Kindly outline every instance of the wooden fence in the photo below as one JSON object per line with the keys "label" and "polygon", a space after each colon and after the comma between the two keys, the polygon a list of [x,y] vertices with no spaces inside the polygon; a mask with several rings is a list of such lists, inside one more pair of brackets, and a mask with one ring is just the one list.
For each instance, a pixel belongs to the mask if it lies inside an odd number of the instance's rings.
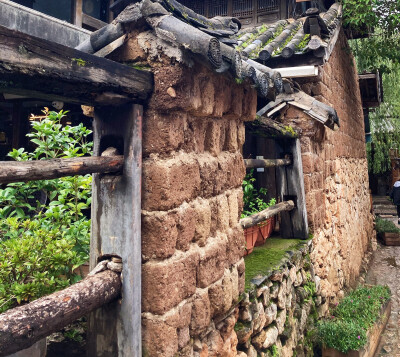
{"label": "wooden fence", "polygon": [[93,174],[91,246],[90,265],[92,269],[107,257],[118,257],[123,265],[123,285],[119,274],[110,270],[102,272],[66,289],[0,315],[0,357],[28,347],[38,340],[91,311],[89,318],[88,356],[103,356],[106,350],[108,356],[141,356],[141,187],[142,165],[142,103],[148,98],[153,89],[153,73],[135,69],[131,67],[12,30],[0,26],[0,92],[94,106],[94,156],[70,159],[45,160],[25,162],[0,162],[0,183],[57,178],[70,175]]}

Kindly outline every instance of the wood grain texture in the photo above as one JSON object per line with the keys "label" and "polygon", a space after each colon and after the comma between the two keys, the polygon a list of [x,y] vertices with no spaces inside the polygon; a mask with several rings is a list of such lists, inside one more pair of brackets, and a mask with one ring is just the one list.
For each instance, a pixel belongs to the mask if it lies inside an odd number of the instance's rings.
{"label": "wood grain texture", "polygon": [[104,357],[115,356],[123,357],[142,356],[141,347],[141,189],[142,167],[142,105],[125,105],[118,108],[109,108],[95,109],[94,132],[94,154],[99,156],[102,151],[111,145],[116,147],[125,157],[123,174],[118,176],[95,174],[93,178],[92,213],[92,224],[90,262],[91,268],[95,266],[99,257],[106,255],[116,255],[122,258],[124,268],[123,275],[122,299],[120,303],[109,305],[92,313],[89,318],[88,347],[88,356]]}
{"label": "wood grain texture", "polygon": [[293,201],[287,201],[285,202],[281,202],[262,211],[258,213],[248,217],[243,218],[239,221],[242,227],[244,228],[248,228],[254,226],[259,223],[267,219],[276,215],[281,212],[288,211],[292,211],[290,210],[294,209],[295,205]]}
{"label": "wood grain texture", "polygon": [[67,176],[82,175],[94,173],[114,173],[122,171],[124,162],[124,157],[120,155],[109,157],[85,157],[62,159],[55,159],[31,161],[20,161],[16,162],[4,161],[0,161],[0,184],[15,182],[53,179]]}
{"label": "wood grain texture", "polygon": [[57,331],[75,320],[104,305],[114,300],[120,296],[121,290],[121,280],[120,275],[110,270],[108,270],[92,276],[90,276],[66,289],[41,298],[30,303],[10,310],[0,315],[0,356],[6,356],[29,347],[38,341],[52,333]]}
{"label": "wood grain texture", "polygon": [[[64,101],[89,105],[98,104],[119,104],[124,101],[136,100],[145,100],[151,92],[153,87],[153,77],[152,73],[135,69],[125,65],[79,51],[71,48],[15,31],[0,26],[0,92],[13,93],[47,99]],[[110,103],[104,102],[112,94]]]}
{"label": "wood grain texture", "polygon": [[245,165],[247,169],[250,168],[265,168],[272,167],[285,166],[290,165],[292,161],[289,159],[244,159]]}

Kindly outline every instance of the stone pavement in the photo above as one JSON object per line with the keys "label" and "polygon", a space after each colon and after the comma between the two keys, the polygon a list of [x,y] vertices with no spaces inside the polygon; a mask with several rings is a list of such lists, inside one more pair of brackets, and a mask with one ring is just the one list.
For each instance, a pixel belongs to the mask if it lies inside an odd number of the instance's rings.
{"label": "stone pavement", "polygon": [[392,292],[392,312],[385,331],[382,337],[380,345],[377,350],[375,357],[400,357],[400,330],[399,332],[400,323],[400,246],[396,247],[392,246],[386,246],[379,244],[378,249],[374,252],[373,257],[366,276],[366,284],[375,284],[388,285]]}
{"label": "stone pavement", "polygon": [[[385,331],[383,335],[375,357],[400,357],[400,266],[400,246],[385,246],[379,243],[378,248],[373,254],[365,279],[366,284],[375,284],[388,285],[392,292],[392,312]],[[389,201],[383,197],[374,197],[374,208],[375,214],[378,213],[384,218],[392,221],[400,228],[397,222],[396,210],[394,205]]]}

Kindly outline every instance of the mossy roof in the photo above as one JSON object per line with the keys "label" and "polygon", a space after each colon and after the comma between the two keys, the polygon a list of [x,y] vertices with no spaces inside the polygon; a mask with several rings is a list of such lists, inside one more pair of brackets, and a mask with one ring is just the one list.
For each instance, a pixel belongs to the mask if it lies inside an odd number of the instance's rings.
{"label": "mossy roof", "polygon": [[[299,19],[280,20],[274,23],[245,29],[241,30],[235,37],[238,42],[236,47],[244,56],[267,65],[270,58],[289,58],[295,55],[299,55],[313,51],[317,54],[310,44],[311,38],[308,33],[307,16]],[[336,29],[340,26],[341,12],[341,7],[338,3],[334,3],[326,13],[319,14],[318,20],[321,24],[321,46],[326,48],[331,40]],[[321,51],[319,51],[317,56],[321,56]]]}

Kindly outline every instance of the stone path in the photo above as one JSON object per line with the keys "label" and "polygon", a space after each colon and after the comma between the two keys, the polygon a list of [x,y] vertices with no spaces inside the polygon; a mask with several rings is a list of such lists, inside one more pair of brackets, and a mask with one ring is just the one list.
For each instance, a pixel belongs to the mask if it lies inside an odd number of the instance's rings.
{"label": "stone path", "polygon": [[[365,280],[367,284],[375,284],[388,285],[392,292],[392,311],[385,331],[383,335],[375,357],[400,357],[400,246],[397,247],[378,244],[378,249],[374,252]],[[389,211],[395,211],[392,213],[396,214],[395,206],[387,203],[383,198],[379,199],[374,197],[374,204],[375,214],[377,210],[381,210],[382,217],[392,221],[400,228],[397,222],[397,216],[390,216]]]}
{"label": "stone path", "polygon": [[387,247],[379,244],[378,249],[374,252],[371,265],[370,266],[366,278],[366,284],[375,284],[388,285],[392,292],[392,312],[385,331],[382,337],[380,345],[377,350],[375,357],[400,357],[400,273],[400,246],[396,247]]}

